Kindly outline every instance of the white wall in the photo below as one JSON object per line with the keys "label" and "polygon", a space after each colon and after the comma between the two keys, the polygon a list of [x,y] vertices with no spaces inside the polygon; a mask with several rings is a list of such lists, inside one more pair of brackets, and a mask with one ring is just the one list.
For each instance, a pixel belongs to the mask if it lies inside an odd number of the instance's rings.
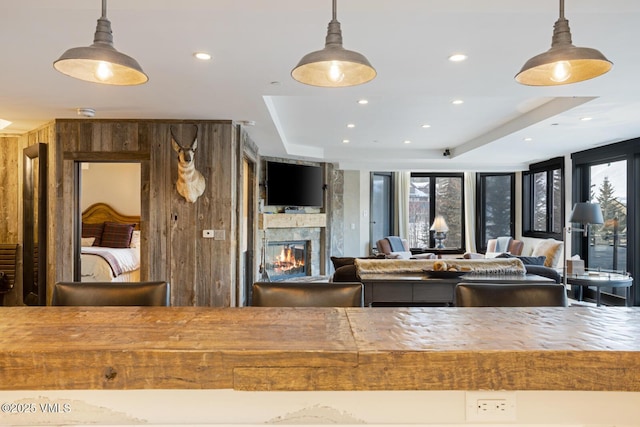
{"label": "white wall", "polygon": [[[306,425],[344,425],[371,424],[395,426],[407,425],[456,426],[570,426],[611,427],[638,426],[637,410],[640,406],[640,392],[520,391],[509,393],[515,405],[515,419],[481,423],[469,420],[467,414],[469,403],[473,401],[465,391],[398,391],[248,392],[229,390],[79,390],[75,391],[0,391],[0,401],[3,405],[0,414],[0,426],[29,425],[88,425],[95,424],[118,425],[258,425],[273,424]],[[501,392],[483,392],[488,399],[504,396]],[[23,408],[34,408],[30,413]]]}
{"label": "white wall", "polygon": [[344,170],[344,200],[343,204],[344,208],[344,256],[367,256],[370,254],[369,231],[369,214],[370,204],[369,200],[370,186],[370,173],[367,171],[360,171]]}
{"label": "white wall", "polygon": [[84,163],[81,172],[81,210],[83,211],[92,204],[100,202],[108,204],[123,215],[140,215],[141,209],[140,195],[141,187],[140,163]]}
{"label": "white wall", "polygon": [[344,236],[344,256],[361,256],[360,249],[361,228],[359,219],[360,203],[360,173],[356,171],[344,171],[343,175],[344,183],[344,198],[343,202],[344,216],[344,228],[343,232]]}

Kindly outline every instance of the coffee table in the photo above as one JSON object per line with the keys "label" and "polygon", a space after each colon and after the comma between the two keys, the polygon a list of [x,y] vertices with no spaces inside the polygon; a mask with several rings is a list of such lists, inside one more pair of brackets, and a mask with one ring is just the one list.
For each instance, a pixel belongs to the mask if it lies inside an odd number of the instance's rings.
{"label": "coffee table", "polygon": [[631,306],[631,287],[634,280],[627,274],[609,272],[605,272],[589,271],[582,274],[571,274],[567,275],[566,280],[567,284],[580,287],[578,300],[582,301],[583,287],[596,287],[596,302],[597,306],[601,306],[601,288],[626,288],[625,297],[625,306]]}

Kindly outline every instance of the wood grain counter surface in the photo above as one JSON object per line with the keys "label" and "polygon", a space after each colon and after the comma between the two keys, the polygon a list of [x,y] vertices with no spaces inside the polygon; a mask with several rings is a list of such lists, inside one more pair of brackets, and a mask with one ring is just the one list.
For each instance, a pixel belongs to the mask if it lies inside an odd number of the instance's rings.
{"label": "wood grain counter surface", "polygon": [[640,391],[640,308],[607,307],[531,308],[281,308],[111,307],[3,307],[0,314],[0,390],[92,389],[206,389],[273,390],[592,390]]}

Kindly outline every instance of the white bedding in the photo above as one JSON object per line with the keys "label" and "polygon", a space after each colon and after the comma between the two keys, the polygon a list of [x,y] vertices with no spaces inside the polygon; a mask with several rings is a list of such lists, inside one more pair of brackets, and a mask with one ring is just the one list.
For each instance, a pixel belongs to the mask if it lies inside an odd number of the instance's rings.
{"label": "white bedding", "polygon": [[[140,255],[139,248],[116,248],[94,247],[82,247],[81,262],[81,281],[86,282],[106,282],[129,281],[139,281]],[[85,252],[94,252],[107,249],[119,262],[123,270],[122,274],[115,276],[111,267],[102,257]]]}

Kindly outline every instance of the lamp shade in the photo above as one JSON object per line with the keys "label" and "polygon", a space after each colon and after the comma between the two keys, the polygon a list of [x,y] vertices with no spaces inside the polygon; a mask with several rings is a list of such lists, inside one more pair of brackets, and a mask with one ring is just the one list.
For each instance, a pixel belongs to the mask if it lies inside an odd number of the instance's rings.
{"label": "lamp shade", "polygon": [[436,232],[446,232],[448,231],[448,227],[445,220],[444,220],[443,216],[439,215],[437,215],[434,219],[433,223],[430,229]]}
{"label": "lamp shade", "polygon": [[89,46],[72,48],[64,52],[59,59],[55,61],[53,65],[55,69],[64,74],[82,80],[97,83],[116,85],[138,85],[148,81],[148,77],[143,71],[137,61],[129,56],[118,51],[114,47],[110,21],[106,17],[106,0],[103,0],[103,9],[102,16],[98,20],[93,44]]}
{"label": "lamp shade", "polygon": [[527,61],[515,78],[519,83],[534,86],[553,86],[574,83],[594,78],[607,72],[611,69],[613,64],[599,51],[591,48],[577,47],[572,44],[571,34],[568,21],[564,17],[564,0],[560,0],[560,18],[555,22],[551,48],[548,51],[535,56]]}
{"label": "lamp shade", "polygon": [[569,220],[569,222],[573,223],[592,224],[603,224],[604,222],[601,208],[599,203],[580,202],[575,204],[571,213]]}
{"label": "lamp shade", "polygon": [[340,24],[336,18],[336,0],[333,0],[333,18],[328,25],[326,40],[324,49],[312,52],[304,56],[290,73],[294,79],[305,84],[322,87],[344,87],[353,86],[365,83],[375,78],[377,73],[365,56],[357,52],[344,49],[342,43],[342,36]]}

